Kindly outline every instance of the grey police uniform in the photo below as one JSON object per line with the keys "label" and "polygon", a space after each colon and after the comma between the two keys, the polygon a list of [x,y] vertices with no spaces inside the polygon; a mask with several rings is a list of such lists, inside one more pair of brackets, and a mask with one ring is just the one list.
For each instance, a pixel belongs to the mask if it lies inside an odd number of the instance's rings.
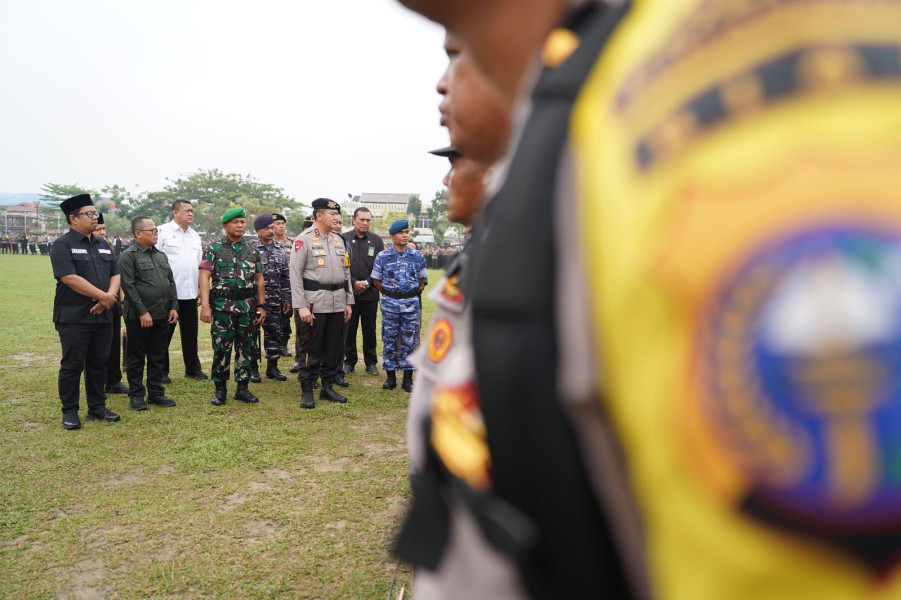
{"label": "grey police uniform", "polygon": [[332,382],[338,373],[343,351],[343,317],[345,306],[354,304],[354,299],[350,286],[350,274],[344,240],[336,233],[322,234],[314,225],[296,238],[290,261],[290,277],[293,309],[309,308],[315,316],[310,334],[310,345],[307,356],[298,356],[301,365],[300,378],[302,384],[310,383],[320,374],[323,384]]}

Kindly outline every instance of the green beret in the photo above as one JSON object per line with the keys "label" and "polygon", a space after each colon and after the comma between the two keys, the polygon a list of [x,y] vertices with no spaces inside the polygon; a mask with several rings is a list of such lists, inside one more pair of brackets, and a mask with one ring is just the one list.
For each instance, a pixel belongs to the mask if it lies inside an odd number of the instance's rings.
{"label": "green beret", "polygon": [[244,207],[234,207],[227,210],[222,216],[220,222],[224,224],[236,218],[245,218]]}

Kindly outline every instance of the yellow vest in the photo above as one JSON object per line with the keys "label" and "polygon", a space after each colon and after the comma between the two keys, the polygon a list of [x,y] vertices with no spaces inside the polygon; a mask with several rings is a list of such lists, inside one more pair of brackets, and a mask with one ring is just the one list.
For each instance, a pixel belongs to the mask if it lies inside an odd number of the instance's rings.
{"label": "yellow vest", "polygon": [[599,370],[604,374],[604,400],[623,447],[631,484],[642,516],[653,588],[658,599],[692,600],[901,598],[896,558],[901,555],[901,2],[886,0],[639,0],[595,66],[571,117],[574,155]]}

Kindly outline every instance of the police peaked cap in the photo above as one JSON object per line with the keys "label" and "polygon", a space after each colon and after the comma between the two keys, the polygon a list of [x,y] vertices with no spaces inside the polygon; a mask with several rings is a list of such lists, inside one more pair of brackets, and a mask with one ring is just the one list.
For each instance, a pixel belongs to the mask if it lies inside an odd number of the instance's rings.
{"label": "police peaked cap", "polygon": [[340,214],[341,209],[339,204],[333,200],[328,199],[324,198],[318,198],[312,202],[312,207],[314,210],[323,209],[337,210]]}
{"label": "police peaked cap", "polygon": [[389,234],[393,235],[405,229],[409,229],[409,220],[405,219],[400,219],[402,220],[397,220],[392,223],[389,229]]}
{"label": "police peaked cap", "polygon": [[220,220],[221,223],[224,224],[236,218],[245,218],[245,213],[243,207],[234,207],[227,210],[222,216]]}
{"label": "police peaked cap", "polygon": [[272,214],[265,213],[261,214],[255,218],[253,225],[255,230],[267,228],[273,223],[274,219]]}
{"label": "police peaked cap", "polygon": [[60,204],[60,208],[64,214],[68,215],[75,212],[79,209],[86,206],[92,206],[93,202],[91,196],[88,194],[80,194],[69,198]]}
{"label": "police peaked cap", "polygon": [[314,224],[314,220],[313,216],[309,216],[304,219],[302,226],[302,230],[305,230],[309,228]]}
{"label": "police peaked cap", "polygon": [[429,151],[430,154],[441,157],[450,158],[459,156],[459,152],[455,148],[454,146],[446,146],[446,147],[434,150]]}
{"label": "police peaked cap", "polygon": [[272,213],[273,221],[281,221],[286,222],[286,219],[284,215],[277,213]]}

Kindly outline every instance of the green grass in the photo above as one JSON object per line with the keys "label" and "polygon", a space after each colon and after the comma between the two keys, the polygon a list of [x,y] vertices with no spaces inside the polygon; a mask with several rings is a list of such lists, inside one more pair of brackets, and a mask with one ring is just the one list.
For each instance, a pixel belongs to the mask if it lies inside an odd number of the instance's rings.
{"label": "green grass", "polygon": [[[261,403],[249,406],[230,399],[224,408],[211,407],[212,383],[183,379],[177,334],[172,349],[173,380],[166,394],[178,402],[177,408],[129,411],[126,395],[108,396],[108,406],[123,416],[120,423],[85,422],[82,431],[62,430],[56,382],[60,345],[51,321],[54,285],[48,257],[0,255],[0,322],[4,327],[0,358],[0,421],[3,425],[0,465],[0,598],[274,598],[385,598],[396,566],[388,551],[409,495],[404,431],[409,394],[381,390],[382,379],[358,372],[349,376],[348,405],[319,402],[313,412],[299,409],[299,384],[294,379],[251,386]],[[201,324],[201,358],[208,373],[211,355],[208,329]],[[396,585],[409,585],[409,570],[402,565]],[[433,307],[427,305],[424,322],[428,322]]]}

